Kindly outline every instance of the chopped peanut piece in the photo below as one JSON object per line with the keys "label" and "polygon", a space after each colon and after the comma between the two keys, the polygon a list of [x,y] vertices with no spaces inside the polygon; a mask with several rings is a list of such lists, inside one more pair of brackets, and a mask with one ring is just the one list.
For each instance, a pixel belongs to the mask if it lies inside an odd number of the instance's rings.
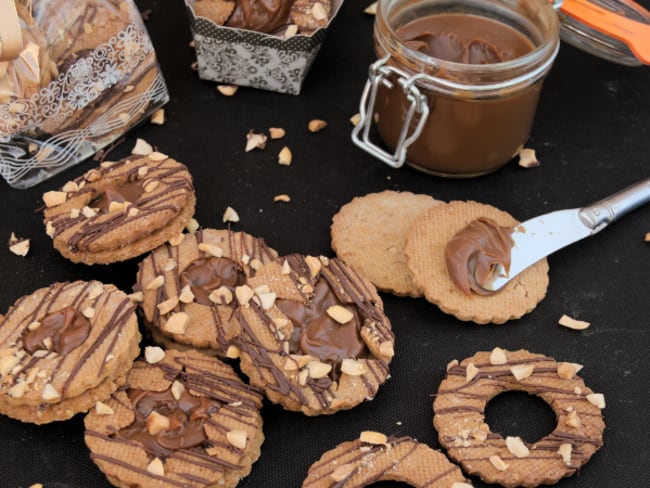
{"label": "chopped peanut piece", "polygon": [[137,138],[136,143],[131,152],[133,155],[147,156],[153,152],[153,147],[148,143],[144,140],[140,138]]}
{"label": "chopped peanut piece", "polygon": [[28,253],[30,249],[30,240],[16,237],[16,235],[12,232],[10,237],[9,244],[9,250],[14,254],[18,256],[25,257]]}
{"label": "chopped peanut piece", "polygon": [[320,20],[324,20],[328,18],[328,14],[324,7],[322,3],[318,2],[316,2],[313,6],[311,10],[311,14],[313,18],[320,21]]}
{"label": "chopped peanut piece", "polygon": [[286,147],[283,147],[278,155],[278,164],[282,165],[287,166],[291,165],[292,161],[292,153],[288,146],[284,146]]}
{"label": "chopped peanut piece", "polygon": [[236,223],[240,221],[239,215],[238,214],[232,207],[228,206],[225,211],[223,215],[222,219],[223,223],[230,222]]}
{"label": "chopped peanut piece", "polygon": [[564,314],[559,320],[558,324],[571,329],[576,330],[584,330],[590,326],[589,322],[577,320],[570,317]]}
{"label": "chopped peanut piece", "polygon": [[101,415],[112,415],[114,414],[114,410],[108,405],[107,404],[100,401],[97,401],[95,405],[95,410],[96,414]]}
{"label": "chopped peanut piece", "polygon": [[223,256],[224,252],[222,248],[215,244],[204,242],[198,244],[198,249],[214,257],[218,258]]}
{"label": "chopped peanut piece", "polygon": [[63,203],[67,200],[67,193],[63,191],[49,191],[44,193],[42,198],[47,208],[57,206]]}
{"label": "chopped peanut piece", "polygon": [[361,121],[361,117],[359,113],[358,113],[356,114],[355,114],[349,119],[353,126],[357,126],[360,122]]}
{"label": "chopped peanut piece", "polygon": [[186,390],[185,386],[180,382],[176,379],[172,384],[170,388],[170,390],[174,399],[178,401]]}
{"label": "chopped peanut piece", "polygon": [[382,433],[374,431],[363,431],[360,435],[360,441],[366,443],[376,445],[385,445],[387,442],[387,436]]}
{"label": "chopped peanut piece", "polygon": [[446,369],[447,372],[451,370],[452,368],[457,366],[459,365],[459,361],[457,359],[453,359],[447,364]]}
{"label": "chopped peanut piece", "polygon": [[248,306],[249,302],[254,295],[255,294],[252,288],[247,285],[243,285],[235,288],[235,294],[239,303],[243,306]]}
{"label": "chopped peanut piece", "polygon": [[319,119],[313,119],[308,122],[308,129],[311,133],[315,133],[319,132],[328,126],[327,122],[323,120]]}
{"label": "chopped peanut piece", "polygon": [[515,457],[520,458],[524,458],[529,456],[530,452],[528,448],[520,437],[508,436],[506,438],[506,445],[508,449]]}
{"label": "chopped peanut piece", "polygon": [[165,475],[164,468],[164,466],[162,460],[156,457],[151,461],[147,467],[147,471],[152,474],[162,477]]}
{"label": "chopped peanut piece", "polygon": [[489,457],[490,462],[496,469],[500,471],[505,471],[510,466],[504,462],[499,456],[495,455]]}
{"label": "chopped peanut piece", "polygon": [[158,275],[153,279],[146,284],[145,286],[145,290],[155,290],[161,287],[164,283],[164,276],[162,275]]}
{"label": "chopped peanut piece", "polygon": [[476,376],[479,372],[479,368],[474,365],[474,363],[469,363],[466,368],[466,377],[465,381],[468,382],[472,381]]}
{"label": "chopped peanut piece", "polygon": [[238,86],[234,85],[229,85],[219,84],[221,85],[217,85],[217,89],[222,95],[227,96],[233,96],[238,90]]}
{"label": "chopped peanut piece", "polygon": [[154,112],[151,117],[150,121],[152,124],[159,125],[163,125],[165,122],[165,114],[164,109],[161,108]]}
{"label": "chopped peanut piece", "polygon": [[275,201],[273,202],[283,202],[287,203],[291,201],[291,199],[289,195],[285,194],[280,194],[275,196],[274,196],[273,200]]}
{"label": "chopped peanut piece", "polygon": [[157,346],[146,346],[144,352],[145,359],[147,363],[152,364],[158,363],[165,357],[165,353],[163,349]]}
{"label": "chopped peanut piece", "polygon": [[326,311],[328,316],[329,316],[333,319],[340,324],[345,324],[352,320],[354,316],[353,312],[346,308],[340,305],[334,305],[329,307]]}
{"label": "chopped peanut piece", "polygon": [[492,351],[490,355],[490,365],[502,365],[507,363],[507,359],[506,354],[504,350],[496,346]]}
{"label": "chopped peanut piece", "polygon": [[163,330],[169,333],[174,334],[184,334],[186,329],[189,322],[190,317],[184,312],[177,312],[169,317],[163,326]]}
{"label": "chopped peanut piece", "polygon": [[576,411],[572,410],[569,414],[567,418],[567,425],[572,426],[570,427],[578,428],[581,426],[581,422]]}
{"label": "chopped peanut piece", "polygon": [[354,472],[356,468],[353,463],[348,463],[340,466],[330,473],[330,478],[336,482],[340,482],[344,480],[350,476]]}
{"label": "chopped peanut piece", "polygon": [[171,424],[170,420],[167,416],[160,414],[156,411],[152,411],[148,416],[146,420],[146,429],[148,433],[154,436],[163,431],[169,430]]}
{"label": "chopped peanut piece", "polygon": [[245,152],[249,152],[255,149],[263,150],[266,146],[267,136],[260,133],[256,133],[250,130],[246,137],[247,140],[245,148]]}
{"label": "chopped peanut piece", "polygon": [[600,409],[604,409],[606,405],[604,395],[600,393],[594,393],[586,395],[586,399],[592,404],[599,408]]}
{"label": "chopped peanut piece", "polygon": [[286,134],[286,131],[282,128],[275,127],[271,127],[270,129],[269,127],[269,132],[270,138],[275,140],[283,138]]}
{"label": "chopped peanut piece", "polygon": [[364,13],[368,14],[369,15],[376,15],[377,10],[377,6],[378,2],[373,2],[373,3],[369,5],[365,10],[364,8]]}
{"label": "chopped peanut piece", "polygon": [[571,461],[572,449],[572,445],[569,443],[565,443],[561,445],[560,446],[557,452],[562,458],[564,462],[567,466],[570,465]]}
{"label": "chopped peanut piece", "polygon": [[341,363],[341,372],[351,376],[360,376],[364,374],[367,370],[365,365],[363,362],[348,358],[344,358]]}
{"label": "chopped peanut piece", "polygon": [[328,375],[332,368],[332,364],[323,363],[319,361],[310,361],[306,366],[310,377],[316,379],[322,378]]}
{"label": "chopped peanut piece", "polygon": [[509,368],[515,378],[520,381],[529,377],[533,374],[534,370],[534,365],[516,365]]}
{"label": "chopped peanut piece", "polygon": [[226,435],[228,442],[235,447],[239,449],[245,449],[247,442],[247,435],[246,431],[234,429],[227,432]]}
{"label": "chopped peanut piece", "polygon": [[41,398],[46,401],[52,400],[56,400],[61,398],[61,396],[57,390],[49,383],[47,383],[44,387],[41,394]]}
{"label": "chopped peanut piece", "polygon": [[535,150],[527,148],[523,148],[518,152],[519,158],[518,165],[525,168],[531,168],[539,166],[540,164],[536,157]]}

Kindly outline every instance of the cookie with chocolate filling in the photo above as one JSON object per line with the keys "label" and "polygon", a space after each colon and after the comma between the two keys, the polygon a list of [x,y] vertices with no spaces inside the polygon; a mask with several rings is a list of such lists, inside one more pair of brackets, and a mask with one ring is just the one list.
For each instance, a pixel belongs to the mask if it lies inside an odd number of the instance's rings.
{"label": "cookie with chocolate filling", "polygon": [[97,402],[110,396],[125,380],[126,374],[139,352],[140,337],[135,309],[127,295],[113,286],[94,281],[77,281],[70,283],[57,283],[20,298],[6,314],[0,323],[0,413],[22,421],[40,424],[67,419],[79,412],[85,412]]}
{"label": "cookie with chocolate filling", "polygon": [[214,22],[218,25],[224,25],[235,9],[236,2],[231,0],[199,0],[194,3],[194,12],[196,16],[206,17]]}
{"label": "cookie with chocolate filling", "polygon": [[409,437],[388,437],[380,432],[364,431],[357,440],[344,442],[327,452],[309,468],[308,475],[301,488],[334,488],[338,487],[359,488],[372,485],[378,481],[396,481],[416,487],[437,488],[471,488],[471,484],[464,477],[460,469],[449,461],[443,454]]}
{"label": "cookie with chocolate filling", "polygon": [[126,488],[135,486],[169,488],[233,487],[250,472],[252,464],[258,459],[264,438],[260,411],[263,397],[258,391],[242,382],[230,367],[217,359],[207,357],[195,351],[166,350],[163,358],[151,364],[143,360],[137,361],[129,373],[126,384],[105,401],[98,404],[85,418],[85,442],[91,452],[92,459],[113,485]]}
{"label": "cookie with chocolate filling", "polygon": [[406,257],[404,253],[408,232],[413,222],[432,206],[443,203],[427,195],[420,195],[407,192],[385,191],[355,198],[341,207],[332,219],[331,232],[331,245],[338,257],[357,270],[372,282],[379,290],[401,295],[416,297],[422,296],[422,289],[414,282],[406,263]]}
{"label": "cookie with chocolate filling", "polygon": [[244,285],[237,288],[235,293],[239,303],[239,331],[233,343],[239,348],[240,366],[253,385],[263,389],[272,402],[281,404],[285,409],[302,412],[308,415],[330,414],[343,409],[348,409],[374,397],[379,387],[388,377],[390,362],[394,354],[394,338],[389,320],[384,313],[383,304],[373,285],[351,268],[338,259],[319,258],[294,254],[277,260],[263,267]]}
{"label": "cookie with chocolate filling", "polygon": [[[492,262],[495,256],[495,248],[499,250],[498,254],[509,259],[510,249],[503,238],[502,227],[511,228],[519,223],[511,215],[490,205],[469,201],[453,201],[446,204],[434,206],[414,222],[408,234],[406,247],[407,265],[416,283],[422,287],[427,300],[437,305],[443,312],[451,314],[461,320],[482,324],[491,323],[500,324],[512,319],[516,319],[532,311],[545,296],[549,282],[548,273],[549,267],[545,257],[515,277],[500,291],[490,294],[482,294],[479,288],[470,284],[484,272],[483,265]],[[450,260],[446,253],[449,244],[464,228],[472,232],[468,239],[459,239],[455,242],[469,244],[458,247],[459,252],[456,258]],[[478,238],[474,228],[468,229],[468,225],[482,220],[490,224],[483,229],[494,234],[486,234],[487,238]],[[463,279],[467,286],[458,286]]]}
{"label": "cookie with chocolate filling", "polygon": [[177,343],[212,350],[214,354],[225,356],[232,338],[237,331],[235,289],[240,286],[261,267],[277,257],[277,252],[268,247],[263,240],[242,232],[234,232],[230,230],[203,229],[191,234],[186,234],[180,243],[169,243],[155,250],[140,263],[135,291],[142,292],[142,301],[140,305],[146,324],[154,333],[154,340],[167,339],[161,342],[167,345]]}
{"label": "cookie with chocolate filling", "polygon": [[106,264],[126,260],[143,254],[178,236],[194,214],[195,197],[191,174],[184,165],[163,154],[155,152],[145,156],[131,156],[115,163],[107,162],[80,177],[65,184],[60,190],[47,192],[42,196],[45,202],[44,219],[47,234],[52,238],[54,247],[65,257],[72,261],[87,264]]}
{"label": "cookie with chocolate filling", "polygon": [[[446,378],[441,382],[433,405],[435,426],[440,443],[447,449],[447,455],[460,464],[465,473],[479,476],[488,483],[497,483],[508,488],[520,486],[531,488],[542,484],[549,485],[576,473],[602,445],[605,426],[601,410],[605,405],[604,396],[592,391],[577,374],[583,366],[574,363],[558,362],[553,358],[523,350],[511,351],[496,348],[491,351],[480,352],[449,367]],[[485,419],[485,410],[489,400],[506,391],[519,391],[538,396],[548,404],[555,413],[557,425],[551,433],[534,442],[527,442],[516,436],[505,437],[491,430]]]}

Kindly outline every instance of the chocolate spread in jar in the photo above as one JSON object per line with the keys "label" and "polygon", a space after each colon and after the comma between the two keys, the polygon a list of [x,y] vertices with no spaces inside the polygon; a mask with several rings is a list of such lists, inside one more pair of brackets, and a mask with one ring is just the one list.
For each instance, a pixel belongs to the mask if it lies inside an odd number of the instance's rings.
{"label": "chocolate spread in jar", "polygon": [[448,272],[455,286],[469,296],[473,292],[480,295],[489,295],[495,292],[483,288],[493,276],[497,266],[502,265],[505,271],[509,271],[511,260],[511,249],[514,243],[512,236],[512,227],[501,226],[489,218],[481,217],[472,221],[449,240],[445,248],[445,257]]}
{"label": "chocolate spread in jar", "polygon": [[[428,99],[430,112],[421,136],[408,148],[407,157],[408,163],[423,171],[450,176],[470,176],[483,174],[498,168],[513,158],[529,136],[541,88],[541,81],[512,94],[504,93],[490,99],[478,99],[462,93],[450,95],[435,93],[418,84]],[[516,29],[498,21],[476,15],[460,13],[443,13],[419,18],[398,28],[395,34],[406,47],[441,60],[468,65],[478,65],[505,62],[522,56],[534,49],[533,43]],[[408,103],[400,87],[391,89],[380,88],[376,105],[377,127],[384,142],[393,149],[396,145],[408,107]],[[433,75],[462,83],[472,83],[471,74],[462,77],[457,74],[452,75],[442,67],[437,71],[427,70]],[[400,63],[399,56],[390,62]]]}

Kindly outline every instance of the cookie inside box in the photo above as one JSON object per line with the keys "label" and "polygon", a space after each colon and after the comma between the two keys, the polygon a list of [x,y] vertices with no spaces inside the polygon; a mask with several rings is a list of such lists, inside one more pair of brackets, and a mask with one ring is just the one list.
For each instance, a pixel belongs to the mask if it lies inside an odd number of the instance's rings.
{"label": "cookie inside box", "polygon": [[24,46],[17,58],[0,63],[0,173],[10,185],[16,188],[30,187],[85,159],[112,142],[169,100],[169,96],[150,39],[138,10],[132,0],[83,0],[75,2],[36,0],[17,0],[16,4]]}
{"label": "cookie inside box", "polygon": [[229,84],[251,87],[296,95],[300,93],[304,80],[326,36],[328,28],[338,12],[344,0],[295,0],[287,2],[268,0],[257,2],[237,0],[185,0],[196,50],[199,78]]}

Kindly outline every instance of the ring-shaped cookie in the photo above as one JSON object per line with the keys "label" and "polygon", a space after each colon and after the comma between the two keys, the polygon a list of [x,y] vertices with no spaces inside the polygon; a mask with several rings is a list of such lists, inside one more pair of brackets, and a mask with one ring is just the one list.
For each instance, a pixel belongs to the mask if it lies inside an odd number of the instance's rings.
{"label": "ring-shaped cookie", "polygon": [[418,488],[471,488],[471,484],[465,479],[460,469],[449,461],[443,454],[409,437],[388,437],[378,432],[363,432],[359,439],[342,443],[326,453],[310,467],[307,477],[303,483],[301,488],[359,488],[372,485],[379,481],[395,481],[405,483]]}
{"label": "ring-shaped cookie", "polygon": [[343,409],[348,409],[374,397],[379,387],[388,377],[390,362],[394,354],[394,338],[390,323],[383,310],[383,304],[373,285],[340,260],[294,254],[280,258],[261,268],[238,293],[240,332],[233,341],[240,350],[240,368],[249,377],[251,384],[262,389],[272,402],[280,404],[286,409],[311,415],[330,414]]}
{"label": "ring-shaped cookie", "polygon": [[163,154],[155,152],[145,156],[131,156],[117,162],[106,162],[76,179],[68,182],[58,191],[46,192],[43,197],[46,204],[44,219],[47,234],[52,238],[54,247],[65,257],[74,262],[89,264],[106,264],[126,260],[148,252],[180,234],[194,213],[195,199],[192,177],[185,166]]}
{"label": "ring-shaped cookie", "polygon": [[[488,483],[498,483],[505,487],[523,486],[528,488],[544,484],[552,484],[564,477],[572,475],[601,447],[604,424],[601,411],[605,404],[602,395],[593,393],[575,373],[582,367],[573,363],[558,363],[552,358],[522,350],[507,351],[497,348],[491,352],[480,352],[456,365],[450,365],[447,375],[440,385],[434,404],[434,425],[438,432],[439,440],[451,458],[459,463],[466,473],[479,476]],[[547,403],[555,413],[557,425],[551,433],[532,443],[528,443],[517,437],[506,437],[491,431],[485,419],[485,409],[489,401],[500,393],[511,390],[525,392],[539,397]]]}
{"label": "ring-shaped cookie", "polygon": [[85,440],[93,460],[116,487],[147,487],[174,488],[235,487],[241,478],[249,474],[253,462],[258,459],[264,438],[261,414],[262,396],[258,391],[243,383],[231,367],[217,359],[208,357],[194,351],[168,350],[152,364],[142,360],[136,361],[128,375],[126,385],[88,413],[84,420],[85,428]]}
{"label": "ring-shaped cookie", "polygon": [[173,342],[202,349],[208,354],[226,356],[230,341],[237,330],[235,312],[237,305],[234,288],[242,284],[260,268],[277,257],[276,251],[268,247],[263,240],[242,232],[234,232],[230,230],[203,229],[187,235],[178,243],[167,243],[151,253],[140,263],[135,290],[142,292],[142,300],[140,304],[146,324],[154,333],[154,339],[167,345]]}

